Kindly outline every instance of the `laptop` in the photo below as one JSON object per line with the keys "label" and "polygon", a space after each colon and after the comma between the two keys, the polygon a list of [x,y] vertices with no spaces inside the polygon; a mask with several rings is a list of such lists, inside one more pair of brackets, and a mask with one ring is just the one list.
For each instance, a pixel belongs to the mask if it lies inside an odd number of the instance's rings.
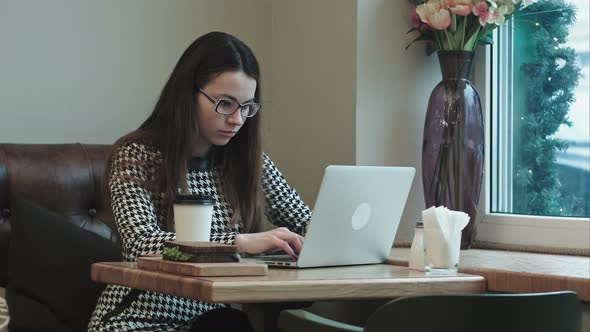
{"label": "laptop", "polygon": [[302,248],[297,261],[286,255],[260,255],[246,260],[266,263],[270,266],[298,268],[367,264],[380,264],[388,259],[415,173],[415,169],[410,167],[346,166],[331,165],[326,168]]}

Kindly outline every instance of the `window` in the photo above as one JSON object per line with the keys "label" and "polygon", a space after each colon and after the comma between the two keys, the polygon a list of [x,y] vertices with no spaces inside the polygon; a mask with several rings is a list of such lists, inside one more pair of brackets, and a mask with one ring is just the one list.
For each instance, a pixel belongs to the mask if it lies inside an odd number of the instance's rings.
{"label": "window", "polygon": [[484,55],[486,76],[485,84],[479,84],[478,90],[485,89],[484,103],[487,109],[486,124],[487,160],[485,193],[483,193],[486,213],[478,228],[478,240],[495,242],[560,247],[590,248],[590,164],[589,77],[589,5],[587,0],[551,0],[538,2],[516,15],[504,26],[496,29],[495,45]]}

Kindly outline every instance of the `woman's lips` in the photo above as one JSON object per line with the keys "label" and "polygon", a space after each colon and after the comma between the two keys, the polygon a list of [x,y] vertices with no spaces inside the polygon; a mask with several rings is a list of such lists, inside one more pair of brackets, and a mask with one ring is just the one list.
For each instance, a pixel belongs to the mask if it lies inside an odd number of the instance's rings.
{"label": "woman's lips", "polygon": [[231,131],[219,131],[221,135],[228,137],[233,137],[236,133],[237,132]]}

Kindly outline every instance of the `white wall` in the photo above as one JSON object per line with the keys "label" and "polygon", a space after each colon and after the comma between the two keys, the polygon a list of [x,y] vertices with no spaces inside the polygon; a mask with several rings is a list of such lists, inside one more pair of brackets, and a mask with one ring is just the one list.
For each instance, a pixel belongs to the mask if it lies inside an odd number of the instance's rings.
{"label": "white wall", "polygon": [[274,0],[272,4],[272,56],[273,60],[271,81],[272,89],[272,111],[264,113],[267,128],[266,143],[273,159],[284,173],[289,182],[309,205],[313,206],[325,166],[332,164],[355,164],[355,159],[356,51],[356,0]]}
{"label": "white wall", "polygon": [[420,214],[424,207],[421,173],[421,156],[423,127],[427,104],[430,93],[441,77],[439,71],[436,56],[426,56],[424,43],[417,43],[405,51],[405,47],[416,35],[406,33],[411,26],[409,13],[411,7],[409,1],[375,0],[358,0],[357,57],[356,162],[361,165],[410,166],[416,168],[416,174],[411,192],[402,217],[402,222],[396,238],[400,240],[412,240],[414,222],[422,218]]}
{"label": "white wall", "polygon": [[409,166],[416,167],[416,175],[398,234],[397,240],[411,240],[414,225],[424,207],[420,165],[423,124],[429,94],[440,78],[436,56],[426,57],[423,44],[417,44],[408,50],[404,48],[414,36],[405,34],[411,25],[409,15],[410,3],[387,0],[310,0],[288,1],[274,0],[272,4],[273,21],[272,32],[272,111],[264,114],[266,125],[266,143],[271,154],[290,182],[310,205],[314,203],[324,167],[329,164],[343,164]]}
{"label": "white wall", "polygon": [[64,0],[42,1],[22,0],[16,1],[0,0],[0,142],[29,143],[62,143],[66,142],[111,143],[120,136],[138,127],[151,111],[163,85],[183,50],[199,35],[214,30],[221,30],[234,34],[251,46],[259,58],[263,73],[270,74],[271,64],[270,33],[271,17],[271,0],[180,0],[170,1],[148,0],[112,0],[96,1]]}
{"label": "white wall", "polygon": [[263,113],[267,124],[266,143],[272,156],[289,181],[310,205],[314,203],[324,167],[329,164],[344,164],[406,166],[416,167],[416,175],[398,234],[397,240],[410,240],[413,233],[413,226],[424,207],[420,165],[423,124],[429,94],[440,79],[438,64],[435,56],[426,57],[423,44],[417,44],[408,50],[404,48],[414,36],[404,34],[411,26],[409,15],[410,3],[387,0],[304,0],[294,1],[274,0],[272,4],[273,21],[272,32],[272,111]]}

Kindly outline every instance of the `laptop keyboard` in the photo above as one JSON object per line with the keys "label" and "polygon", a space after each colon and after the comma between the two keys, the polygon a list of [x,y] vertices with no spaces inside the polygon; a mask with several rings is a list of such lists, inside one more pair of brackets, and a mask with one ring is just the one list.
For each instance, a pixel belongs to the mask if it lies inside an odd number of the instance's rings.
{"label": "laptop keyboard", "polygon": [[294,262],[295,260],[291,257],[287,255],[260,255],[255,257],[257,258],[255,259],[260,260],[270,261],[285,262]]}

